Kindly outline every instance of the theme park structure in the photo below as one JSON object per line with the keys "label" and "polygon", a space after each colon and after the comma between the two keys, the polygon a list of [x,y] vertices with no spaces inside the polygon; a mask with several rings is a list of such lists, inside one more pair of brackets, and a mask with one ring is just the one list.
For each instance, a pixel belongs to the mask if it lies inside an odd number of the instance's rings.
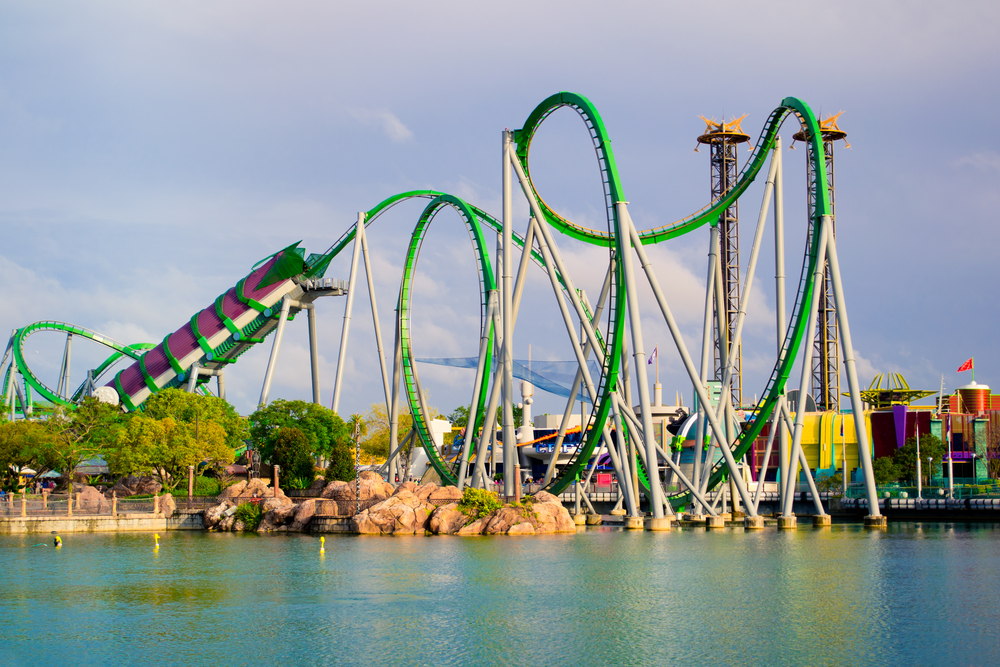
{"label": "theme park structure", "polygon": [[[825,130],[805,102],[789,97],[770,113],[745,166],[713,191],[711,204],[671,224],[639,231],[631,219],[607,131],[597,109],[582,95],[562,92],[541,102],[518,130],[501,132],[502,212],[498,218],[452,194],[428,190],[400,193],[364,212],[326,252],[307,255],[296,243],[259,262],[248,275],[156,345],[124,345],[90,330],[58,322],[38,322],[13,332],[2,363],[9,413],[30,413],[33,392],[52,403],[69,406],[87,395],[97,395],[137,410],[149,395],[169,386],[206,391],[210,377],[218,377],[218,392],[224,395],[224,368],[275,333],[259,403],[266,404],[286,322],[303,309],[309,314],[314,402],[320,402],[314,303],[319,296],[347,294],[332,406],[338,409],[361,256],[364,260],[391,439],[386,471],[391,481],[401,476],[400,454],[411,441],[422,446],[441,480],[461,487],[487,485],[486,458],[493,442],[516,443],[512,345],[527,273],[533,263],[548,277],[577,367],[554,450],[560,452],[579,391],[592,406],[568,461],[550,457],[544,488],[558,494],[578,480],[588,483],[602,456],[613,465],[623,505],[630,517],[640,517],[643,495],[653,528],[668,525],[675,512],[716,515],[707,493],[728,480],[746,511],[748,528],[764,525],[758,513],[763,484],[751,495],[739,466],[766,424],[772,424],[756,479],[765,479],[773,447],[778,447],[781,515],[790,524],[796,482],[804,475],[820,518],[826,515],[802,448],[804,410],[791,410],[785,392],[795,362],[800,362],[799,397],[811,390],[820,315],[835,310],[848,398],[856,414],[861,414],[862,404],[833,228]],[[465,439],[459,454],[447,457],[435,445],[413,343],[412,300],[420,248],[439,211],[455,210],[470,235],[478,270],[480,314],[478,354]],[[528,165],[532,141],[545,119],[563,107],[578,113],[593,142],[602,181],[607,227],[592,230],[565,218],[547,204],[536,188]],[[640,278],[647,281],[697,399],[694,465],[683,471],[669,444],[657,442],[652,421],[651,399],[639,299]],[[749,421],[738,420],[733,388],[739,374],[740,345],[747,312],[746,301],[731,298],[731,292],[750,294],[772,201],[775,263],[776,361]],[[708,226],[701,356],[697,360],[689,351],[645,247],[695,232]],[[416,222],[403,262],[391,362],[387,364],[373,286],[366,229],[394,205],[413,199],[429,200]],[[809,191],[802,265],[790,312],[786,305],[781,126],[789,118],[798,122],[796,139],[805,142]],[[767,164],[766,182],[745,274],[732,273],[732,243],[723,243],[732,210]],[[553,231],[571,240],[609,249],[600,292],[594,303],[575,285]],[[46,329],[67,334],[58,386],[54,389],[41,382],[25,363],[25,339]],[[73,392],[68,382],[72,338],[85,337],[111,349],[111,355]],[[855,418],[854,424],[871,525],[882,525],[864,420]],[[346,284],[323,277],[333,258],[351,248],[350,277]],[[531,210],[526,222],[515,229],[514,188],[518,188]],[[396,437],[403,399],[413,417],[413,429],[401,443]],[[517,446],[503,447],[504,471],[518,470]],[[721,380],[720,397],[712,401],[708,381],[711,373]],[[516,495],[517,476],[504,475],[504,494]],[[496,273],[486,233],[497,234]],[[109,379],[103,376],[119,361],[133,362]],[[676,487],[663,484],[667,473],[681,482]]]}

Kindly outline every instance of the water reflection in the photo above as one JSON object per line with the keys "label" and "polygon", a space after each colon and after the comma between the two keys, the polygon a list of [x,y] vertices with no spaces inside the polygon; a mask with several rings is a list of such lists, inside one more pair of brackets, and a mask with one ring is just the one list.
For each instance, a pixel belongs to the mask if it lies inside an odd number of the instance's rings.
{"label": "water reflection", "polygon": [[30,546],[42,541],[38,536],[0,537],[4,587],[0,588],[0,664],[32,663],[39,648],[86,665],[139,660],[178,665],[283,663],[514,664],[541,662],[553,664],[846,664],[989,663],[1000,657],[995,629],[1000,616],[995,600],[1000,589],[995,558],[1000,539],[996,526],[912,523],[874,532],[848,525],[791,531],[691,530],[652,533],[593,530],[573,535],[530,538],[364,538],[330,535],[319,559],[317,538],[168,532],[154,554],[150,535],[67,535],[63,550]]}

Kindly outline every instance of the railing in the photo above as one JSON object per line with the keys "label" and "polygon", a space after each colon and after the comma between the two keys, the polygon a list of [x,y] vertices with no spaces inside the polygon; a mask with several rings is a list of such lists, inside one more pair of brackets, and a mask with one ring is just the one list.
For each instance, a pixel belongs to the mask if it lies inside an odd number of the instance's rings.
{"label": "railing", "polygon": [[323,499],[321,497],[317,502],[316,515],[328,517],[351,517],[358,513],[360,506],[360,511],[366,510],[383,501],[385,499],[371,499],[361,500],[360,504],[356,499],[342,500]]}
{"label": "railing", "polygon": [[111,516],[113,509],[117,514],[154,513],[154,498],[121,498],[115,503],[110,499],[82,501],[79,497],[74,498],[72,512],[70,512],[68,495],[62,494],[34,495],[6,494],[0,501],[0,516],[8,517],[29,516],[68,516],[72,515],[101,516]]}
{"label": "railing", "polygon": [[[1000,484],[995,480],[980,479],[978,484],[974,484],[973,478],[959,480],[957,477],[954,481],[954,499],[979,498],[1000,498]],[[909,499],[917,498],[918,490],[916,484],[895,484],[876,485],[878,497],[901,498],[904,492]],[[923,486],[920,495],[925,499],[934,499],[945,498],[949,496],[947,479],[934,477],[930,485]],[[846,497],[852,499],[867,498],[867,493],[863,483],[850,483],[848,488]]]}

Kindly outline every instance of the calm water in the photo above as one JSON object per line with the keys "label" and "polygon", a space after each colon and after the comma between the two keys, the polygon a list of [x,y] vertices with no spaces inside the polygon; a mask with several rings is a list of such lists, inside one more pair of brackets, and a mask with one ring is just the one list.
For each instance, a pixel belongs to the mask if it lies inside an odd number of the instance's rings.
{"label": "calm water", "polygon": [[64,548],[34,547],[52,536],[0,537],[0,664],[296,665],[301,664],[589,664],[987,665],[1000,659],[1000,525],[901,524],[882,534],[844,525],[823,532],[805,528],[792,533],[688,530],[665,533],[626,533],[607,529],[566,536],[523,538],[370,538],[328,535],[323,556],[316,536],[269,536],[172,532],[161,535],[161,548],[154,554],[152,534],[66,535]]}

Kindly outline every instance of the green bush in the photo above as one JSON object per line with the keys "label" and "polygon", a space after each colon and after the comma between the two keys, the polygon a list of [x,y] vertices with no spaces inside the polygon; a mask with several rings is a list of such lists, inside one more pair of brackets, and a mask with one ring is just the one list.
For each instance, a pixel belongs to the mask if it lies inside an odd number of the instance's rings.
{"label": "green bush", "polygon": [[246,502],[239,505],[234,514],[235,519],[244,523],[244,530],[248,532],[255,532],[259,526],[264,513],[260,505],[257,503]]}
{"label": "green bush", "polygon": [[839,472],[834,474],[825,476],[817,480],[817,487],[820,492],[840,492],[843,488],[843,479],[842,474]]}
{"label": "green bush", "polygon": [[218,496],[223,487],[220,480],[211,477],[197,476],[194,481],[194,496]]}
{"label": "green bush", "polygon": [[876,484],[883,485],[898,481],[901,472],[892,457],[881,457],[874,460],[873,471]]}
{"label": "green bush", "polygon": [[467,487],[463,492],[462,498],[458,505],[458,509],[469,517],[474,521],[490,513],[503,507],[497,495],[494,493],[485,489],[478,489]]}
{"label": "green bush", "polygon": [[273,463],[280,465],[282,470],[289,479],[298,478],[308,478],[306,485],[312,482],[314,475],[314,464],[309,441],[305,433],[297,427],[286,426],[278,429],[274,435],[272,459]]}
{"label": "green bush", "polygon": [[324,474],[324,480],[328,483],[334,481],[353,481],[356,476],[354,452],[343,445],[339,444],[333,448],[333,453]]}

